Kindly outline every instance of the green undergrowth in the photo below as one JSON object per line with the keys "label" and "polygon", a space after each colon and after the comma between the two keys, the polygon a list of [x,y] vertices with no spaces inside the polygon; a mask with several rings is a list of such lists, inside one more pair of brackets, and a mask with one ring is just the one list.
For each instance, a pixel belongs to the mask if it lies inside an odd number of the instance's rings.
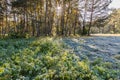
{"label": "green undergrowth", "polygon": [[60,41],[56,39],[50,38],[41,38],[37,39],[14,39],[0,40],[0,80],[118,80],[119,76],[119,71],[114,69],[113,70],[112,63],[107,62],[103,62],[103,61],[99,59],[92,62],[87,59],[81,59],[73,53],[70,53],[66,48],[63,42]]}

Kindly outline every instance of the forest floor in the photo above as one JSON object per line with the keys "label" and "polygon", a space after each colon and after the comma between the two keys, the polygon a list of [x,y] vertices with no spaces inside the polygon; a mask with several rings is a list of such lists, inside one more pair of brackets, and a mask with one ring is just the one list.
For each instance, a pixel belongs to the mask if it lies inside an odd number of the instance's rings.
{"label": "forest floor", "polygon": [[68,45],[70,50],[74,52],[79,56],[82,57],[87,56],[90,60],[91,61],[96,60],[94,59],[99,58],[103,60],[104,61],[109,62],[116,63],[120,64],[120,37],[118,36],[113,36],[109,35],[111,36],[106,35],[106,37],[104,34],[105,37],[99,35],[98,37],[98,34],[96,38],[96,34],[94,37],[90,37],[76,38],[69,38],[63,39],[63,42],[67,45]]}

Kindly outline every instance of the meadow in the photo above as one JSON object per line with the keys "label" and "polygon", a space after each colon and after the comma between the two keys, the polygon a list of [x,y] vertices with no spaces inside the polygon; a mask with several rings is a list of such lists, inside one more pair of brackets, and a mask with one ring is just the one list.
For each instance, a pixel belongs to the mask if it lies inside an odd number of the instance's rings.
{"label": "meadow", "polygon": [[60,39],[59,39],[47,37],[43,38],[39,38],[21,39],[1,39],[0,42],[0,80],[118,80],[120,74],[119,69],[114,68],[114,66],[113,64],[109,62],[105,62],[100,59],[97,59],[93,61],[90,61],[86,56],[83,58],[82,58],[78,56],[73,52],[71,52],[69,48],[64,42],[62,38]]}

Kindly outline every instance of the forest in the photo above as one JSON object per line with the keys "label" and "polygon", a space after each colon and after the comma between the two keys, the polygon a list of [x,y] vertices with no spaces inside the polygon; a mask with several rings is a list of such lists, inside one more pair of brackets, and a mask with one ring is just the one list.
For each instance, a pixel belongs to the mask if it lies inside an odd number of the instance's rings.
{"label": "forest", "polygon": [[[36,37],[43,36],[61,36],[80,35],[90,35],[90,33],[119,33],[120,31],[118,25],[119,27],[119,21],[120,21],[119,17],[116,16],[116,14],[120,15],[119,10],[111,9],[108,8],[108,7],[111,2],[111,0],[45,0],[47,1],[43,0],[1,0],[0,3],[0,30],[1,36],[21,37],[30,36],[38,36]],[[113,13],[110,12],[112,11]]]}
{"label": "forest", "polygon": [[0,0],[0,80],[120,80],[120,8],[112,8],[108,7],[116,0]]}

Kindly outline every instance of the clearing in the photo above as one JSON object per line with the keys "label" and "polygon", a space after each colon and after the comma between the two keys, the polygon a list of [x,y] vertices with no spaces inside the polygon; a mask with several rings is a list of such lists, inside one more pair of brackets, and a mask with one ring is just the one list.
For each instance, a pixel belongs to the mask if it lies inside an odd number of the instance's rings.
{"label": "clearing", "polygon": [[100,36],[102,37],[95,37],[81,38],[75,39],[71,38],[63,39],[63,40],[66,44],[67,45],[68,45],[70,49],[76,53],[76,54],[80,56],[80,57],[85,55],[86,56],[91,60],[93,60],[97,58],[100,58],[104,60],[105,61],[114,63],[119,62],[120,64],[120,37],[116,36],[110,36],[104,37]]}

